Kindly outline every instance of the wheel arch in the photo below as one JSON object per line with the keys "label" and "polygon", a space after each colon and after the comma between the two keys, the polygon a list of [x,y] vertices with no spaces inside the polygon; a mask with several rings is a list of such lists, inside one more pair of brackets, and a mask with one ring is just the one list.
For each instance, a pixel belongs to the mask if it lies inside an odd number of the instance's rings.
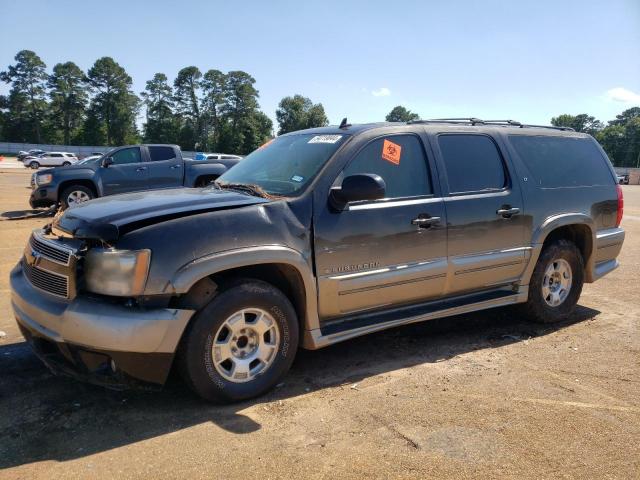
{"label": "wheel arch", "polygon": [[[246,248],[222,252],[195,260],[183,266],[173,277],[167,288],[167,293],[188,297],[191,292],[202,287],[203,281],[208,283],[212,282],[219,286],[229,282],[236,278],[253,278],[265,281],[280,289],[291,300],[300,322],[300,331],[302,339],[306,338],[305,331],[319,329],[319,321],[317,311],[317,299],[315,279],[311,268],[301,253],[288,247],[278,246]],[[304,345],[304,339],[302,344],[310,349],[314,346]]]}
{"label": "wheel arch", "polygon": [[70,180],[65,180],[61,182],[58,186],[58,195],[57,195],[59,202],[62,195],[65,190],[66,189],[71,186],[76,185],[84,186],[92,190],[96,198],[99,196],[97,188],[94,182],[90,180],[86,179],[68,179]]}
{"label": "wheel arch", "polygon": [[199,164],[191,162],[185,165],[186,171],[185,186],[194,187],[197,185],[198,181],[204,178],[217,178],[228,170],[226,166],[220,163],[215,163],[211,164],[207,163]]}
{"label": "wheel arch", "polygon": [[592,218],[582,213],[567,213],[553,216],[546,219],[534,233],[532,240],[532,253],[530,261],[524,275],[527,284],[539,257],[545,246],[559,239],[566,239],[575,243],[583,258],[585,269],[585,282],[594,282],[594,247],[596,243],[596,228]]}

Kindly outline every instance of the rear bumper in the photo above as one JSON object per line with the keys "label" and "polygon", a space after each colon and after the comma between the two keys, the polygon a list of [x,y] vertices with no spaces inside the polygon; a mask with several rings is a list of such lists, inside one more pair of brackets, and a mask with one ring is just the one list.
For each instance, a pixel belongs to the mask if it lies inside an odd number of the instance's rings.
{"label": "rear bumper", "polygon": [[616,269],[619,265],[617,258],[621,250],[625,237],[625,231],[620,227],[598,231],[596,235],[596,241],[594,257],[593,281],[600,279],[605,275]]}
{"label": "rear bumper", "polygon": [[130,308],[98,298],[92,298],[81,295],[70,301],[60,300],[33,287],[26,279],[19,263],[10,274],[12,305],[18,325],[35,352],[52,371],[110,387],[119,388],[148,384],[162,385],[166,379],[171,366],[174,354],[186,325],[193,314],[192,310]]}

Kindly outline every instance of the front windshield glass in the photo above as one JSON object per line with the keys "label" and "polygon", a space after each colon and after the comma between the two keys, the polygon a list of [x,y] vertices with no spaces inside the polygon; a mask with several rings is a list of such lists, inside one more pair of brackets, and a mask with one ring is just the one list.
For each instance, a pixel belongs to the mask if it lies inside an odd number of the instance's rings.
{"label": "front windshield glass", "polygon": [[96,157],[84,159],[79,162],[79,164],[97,164],[102,157],[100,156],[101,157]]}
{"label": "front windshield glass", "polygon": [[253,152],[220,177],[217,182],[222,185],[231,184],[256,185],[271,195],[293,196],[301,192],[328,160],[346,140],[349,135],[341,134],[330,134],[326,135],[310,134],[294,134],[276,138]]}

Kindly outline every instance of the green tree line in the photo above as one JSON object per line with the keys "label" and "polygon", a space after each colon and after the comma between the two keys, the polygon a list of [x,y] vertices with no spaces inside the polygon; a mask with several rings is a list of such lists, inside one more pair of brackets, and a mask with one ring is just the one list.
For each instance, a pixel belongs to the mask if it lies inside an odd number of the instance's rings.
{"label": "green tree line", "polygon": [[[140,142],[157,143],[176,143],[186,150],[217,151],[242,154],[249,153],[273,136],[273,121],[259,108],[259,95],[253,76],[243,71],[223,72],[212,68],[204,73],[194,65],[179,70],[172,84],[165,73],[156,73],[139,95],[132,90],[132,77],[111,57],[101,57],[85,72],[73,62],[57,63],[49,74],[46,65],[34,51],[22,50],[14,56],[15,63],[0,73],[0,80],[10,85],[9,95],[0,95],[0,141],[35,143],[113,146]],[[299,129],[327,125],[328,121],[322,106],[301,95],[283,98],[276,113],[280,134]],[[136,120],[141,113],[145,116],[142,131],[138,128]]]}
{"label": "green tree line", "polygon": [[[570,127],[579,132],[587,133],[595,137],[604,149],[614,165],[620,167],[640,167],[640,107],[632,107],[619,114],[616,118],[605,123],[587,114],[580,114],[576,115],[564,114],[551,118],[551,126]],[[395,106],[386,117],[387,122],[406,122],[420,119],[419,115],[407,109],[403,106]]]}

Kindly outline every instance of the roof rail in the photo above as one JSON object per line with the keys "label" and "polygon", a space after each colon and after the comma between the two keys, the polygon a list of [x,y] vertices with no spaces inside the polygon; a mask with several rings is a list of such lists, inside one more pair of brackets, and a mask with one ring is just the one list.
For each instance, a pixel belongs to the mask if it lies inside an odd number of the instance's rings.
{"label": "roof rail", "polygon": [[484,125],[507,126],[521,128],[541,128],[558,130],[563,131],[575,131],[572,127],[557,126],[535,125],[524,124],[514,120],[484,120],[474,117],[464,117],[462,118],[445,118],[421,120],[415,120],[407,122],[409,124],[433,124],[442,123],[460,125],[471,125],[469,126]]}

